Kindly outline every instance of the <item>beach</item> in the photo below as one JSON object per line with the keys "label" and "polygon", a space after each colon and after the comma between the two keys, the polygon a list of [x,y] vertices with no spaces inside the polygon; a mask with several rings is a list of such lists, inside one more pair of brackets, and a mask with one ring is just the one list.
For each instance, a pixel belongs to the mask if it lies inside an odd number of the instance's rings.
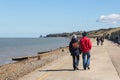
{"label": "beach", "polygon": [[69,40],[68,38],[57,37],[59,38],[0,38],[0,44],[1,42],[0,49],[0,80],[17,80],[18,78],[23,76],[33,71],[37,68],[41,67],[52,61],[53,61],[59,57],[65,55],[64,52],[68,46]]}
{"label": "beach", "polygon": [[36,56],[35,57],[33,56],[35,58],[30,58],[26,60],[20,61],[14,63],[8,64],[1,66],[0,67],[0,80],[18,80],[18,78],[22,77],[27,74],[31,72],[40,67],[44,66],[49,63],[55,60],[56,60],[61,57],[67,55],[66,53],[68,53],[68,47],[61,47],[63,48],[59,48],[43,54],[41,54],[43,55],[39,54]]}

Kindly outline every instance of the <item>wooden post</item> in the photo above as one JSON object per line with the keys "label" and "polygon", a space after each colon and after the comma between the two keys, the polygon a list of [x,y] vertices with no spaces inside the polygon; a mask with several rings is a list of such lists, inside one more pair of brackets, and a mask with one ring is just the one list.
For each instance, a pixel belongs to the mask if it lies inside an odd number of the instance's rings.
{"label": "wooden post", "polygon": [[38,56],[38,60],[41,60],[41,57],[39,53]]}

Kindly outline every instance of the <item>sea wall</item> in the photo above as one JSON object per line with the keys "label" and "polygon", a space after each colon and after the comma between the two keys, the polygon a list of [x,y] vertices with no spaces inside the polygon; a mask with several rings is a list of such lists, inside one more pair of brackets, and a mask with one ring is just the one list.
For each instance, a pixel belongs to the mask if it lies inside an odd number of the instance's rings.
{"label": "sea wall", "polygon": [[119,31],[113,32],[112,32],[110,36],[110,40],[114,41],[115,42],[119,42],[120,38],[120,30]]}
{"label": "sea wall", "polygon": [[68,52],[68,47],[62,47],[64,48],[59,48],[55,50],[53,50],[43,54],[39,54],[35,57],[31,58],[29,58],[26,60],[20,61],[13,63],[1,66],[0,67],[0,80],[19,80],[17,79],[35,70],[36,69],[41,67],[59,58],[68,54],[69,50]]}

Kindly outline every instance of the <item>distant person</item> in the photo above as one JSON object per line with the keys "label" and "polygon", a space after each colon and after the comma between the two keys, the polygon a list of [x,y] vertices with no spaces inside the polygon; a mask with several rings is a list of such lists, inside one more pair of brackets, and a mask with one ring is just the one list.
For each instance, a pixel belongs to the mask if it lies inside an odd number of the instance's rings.
{"label": "distant person", "polygon": [[90,40],[87,36],[87,33],[86,32],[82,33],[82,35],[83,36],[80,40],[80,48],[82,53],[83,65],[84,70],[86,70],[86,68],[90,69],[90,60],[91,54],[90,56],[90,51],[92,47],[92,44]]}
{"label": "distant person", "polygon": [[119,40],[117,36],[116,39],[115,43],[116,41],[118,43]]}
{"label": "distant person", "polygon": [[120,45],[120,41],[119,37],[116,37],[115,40],[116,44],[117,42],[119,46]]}
{"label": "distant person", "polygon": [[73,69],[75,70],[79,70],[78,66],[79,64],[79,58],[80,52],[79,43],[78,39],[76,35],[73,35],[69,45],[69,50],[71,54],[73,61]]}
{"label": "distant person", "polygon": [[96,39],[97,43],[98,47],[100,43],[100,37],[97,37]]}
{"label": "distant person", "polygon": [[100,38],[101,44],[102,47],[104,41],[104,37],[103,36]]}

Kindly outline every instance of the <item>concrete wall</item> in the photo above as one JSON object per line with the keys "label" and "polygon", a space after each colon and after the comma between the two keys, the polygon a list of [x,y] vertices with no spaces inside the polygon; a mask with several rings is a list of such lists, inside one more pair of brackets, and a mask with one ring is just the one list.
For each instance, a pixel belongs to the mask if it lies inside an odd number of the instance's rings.
{"label": "concrete wall", "polygon": [[113,32],[110,34],[110,40],[117,42],[117,38],[116,40],[117,37],[119,41],[120,39],[120,29],[119,31]]}

